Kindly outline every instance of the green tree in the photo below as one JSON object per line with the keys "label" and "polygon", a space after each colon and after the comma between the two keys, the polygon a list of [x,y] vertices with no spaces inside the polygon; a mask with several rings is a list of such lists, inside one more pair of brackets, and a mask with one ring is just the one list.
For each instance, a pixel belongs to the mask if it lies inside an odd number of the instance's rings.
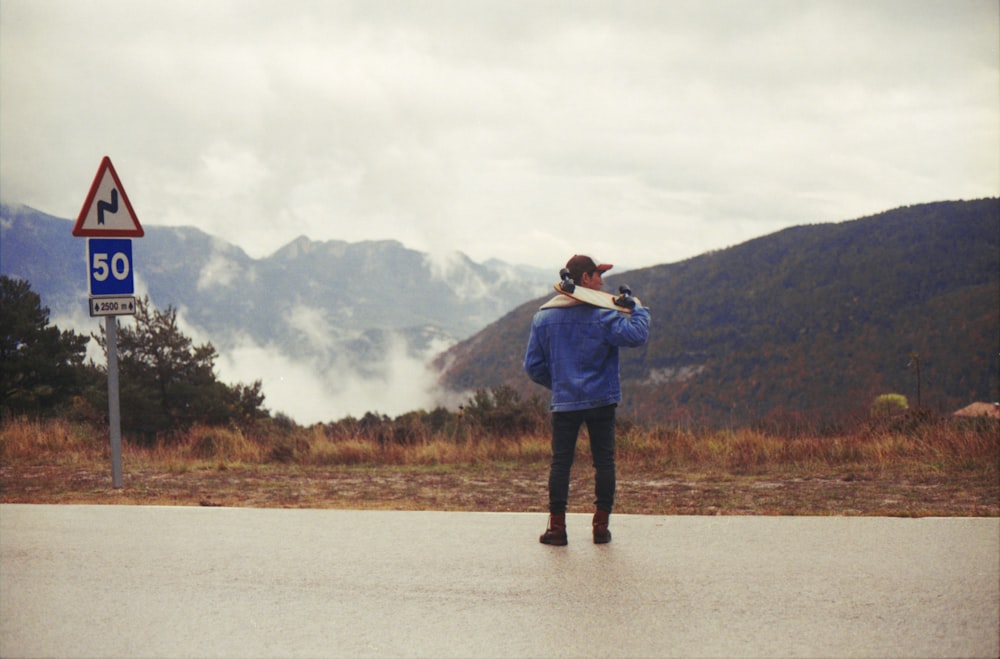
{"label": "green tree", "polygon": [[[211,343],[196,345],[178,329],[176,310],[171,306],[160,312],[145,297],[137,301],[133,327],[118,325],[119,373],[122,427],[138,436],[140,440],[150,442],[159,434],[169,431],[182,431],[196,422],[211,424],[234,423],[245,427],[269,415],[262,407],[264,398],[259,380],[250,385],[229,386],[217,380],[214,370],[214,362],[218,355]],[[106,335],[102,327],[98,342],[107,351]]]}
{"label": "green tree", "polygon": [[59,413],[71,397],[79,393],[86,377],[86,369],[83,363],[89,337],[49,325],[49,309],[42,306],[40,296],[32,291],[28,282],[3,276],[0,279],[0,415],[19,414],[49,416]]}
{"label": "green tree", "polygon": [[508,385],[497,385],[489,391],[481,388],[476,390],[473,396],[465,406],[465,412],[469,420],[496,437],[514,437],[539,431],[544,426],[546,419],[544,409],[536,397],[524,402],[517,390]]}

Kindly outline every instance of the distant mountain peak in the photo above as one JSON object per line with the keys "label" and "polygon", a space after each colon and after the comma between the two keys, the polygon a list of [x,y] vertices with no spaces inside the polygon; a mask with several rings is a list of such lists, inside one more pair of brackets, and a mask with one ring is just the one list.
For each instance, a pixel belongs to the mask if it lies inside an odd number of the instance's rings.
{"label": "distant mountain peak", "polygon": [[301,255],[311,253],[315,248],[316,244],[304,235],[300,235],[274,252],[269,258],[281,260],[293,260],[300,257]]}

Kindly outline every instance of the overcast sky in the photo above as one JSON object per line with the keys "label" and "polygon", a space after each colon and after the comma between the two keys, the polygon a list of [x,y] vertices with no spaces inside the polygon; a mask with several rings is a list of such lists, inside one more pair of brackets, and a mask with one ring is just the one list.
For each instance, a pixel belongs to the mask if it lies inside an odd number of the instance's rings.
{"label": "overcast sky", "polygon": [[303,233],[315,240],[397,239],[415,249],[558,268],[572,252],[591,252],[603,260],[634,267],[673,262],[797,224],[846,220],[912,203],[1000,195],[1000,19],[997,0],[802,0],[601,2],[248,0],[3,0],[0,4],[0,198],[75,220],[103,155],[110,156],[143,226],[193,225],[262,257]]}

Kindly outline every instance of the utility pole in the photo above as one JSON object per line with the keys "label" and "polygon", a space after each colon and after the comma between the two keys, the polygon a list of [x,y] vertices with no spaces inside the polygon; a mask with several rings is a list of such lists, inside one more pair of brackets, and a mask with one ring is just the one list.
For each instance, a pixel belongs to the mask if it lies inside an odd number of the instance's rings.
{"label": "utility pole", "polygon": [[920,361],[919,355],[915,352],[910,352],[910,364],[914,365],[916,370],[917,384],[917,408],[922,409],[921,398],[921,384]]}

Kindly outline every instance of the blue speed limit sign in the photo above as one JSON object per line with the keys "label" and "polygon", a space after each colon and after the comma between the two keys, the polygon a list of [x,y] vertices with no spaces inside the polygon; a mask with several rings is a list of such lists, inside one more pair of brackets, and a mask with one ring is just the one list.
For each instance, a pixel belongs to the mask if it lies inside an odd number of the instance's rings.
{"label": "blue speed limit sign", "polygon": [[90,238],[88,242],[88,259],[90,291],[91,296],[120,295],[133,295],[134,285],[131,239],[106,239]]}

